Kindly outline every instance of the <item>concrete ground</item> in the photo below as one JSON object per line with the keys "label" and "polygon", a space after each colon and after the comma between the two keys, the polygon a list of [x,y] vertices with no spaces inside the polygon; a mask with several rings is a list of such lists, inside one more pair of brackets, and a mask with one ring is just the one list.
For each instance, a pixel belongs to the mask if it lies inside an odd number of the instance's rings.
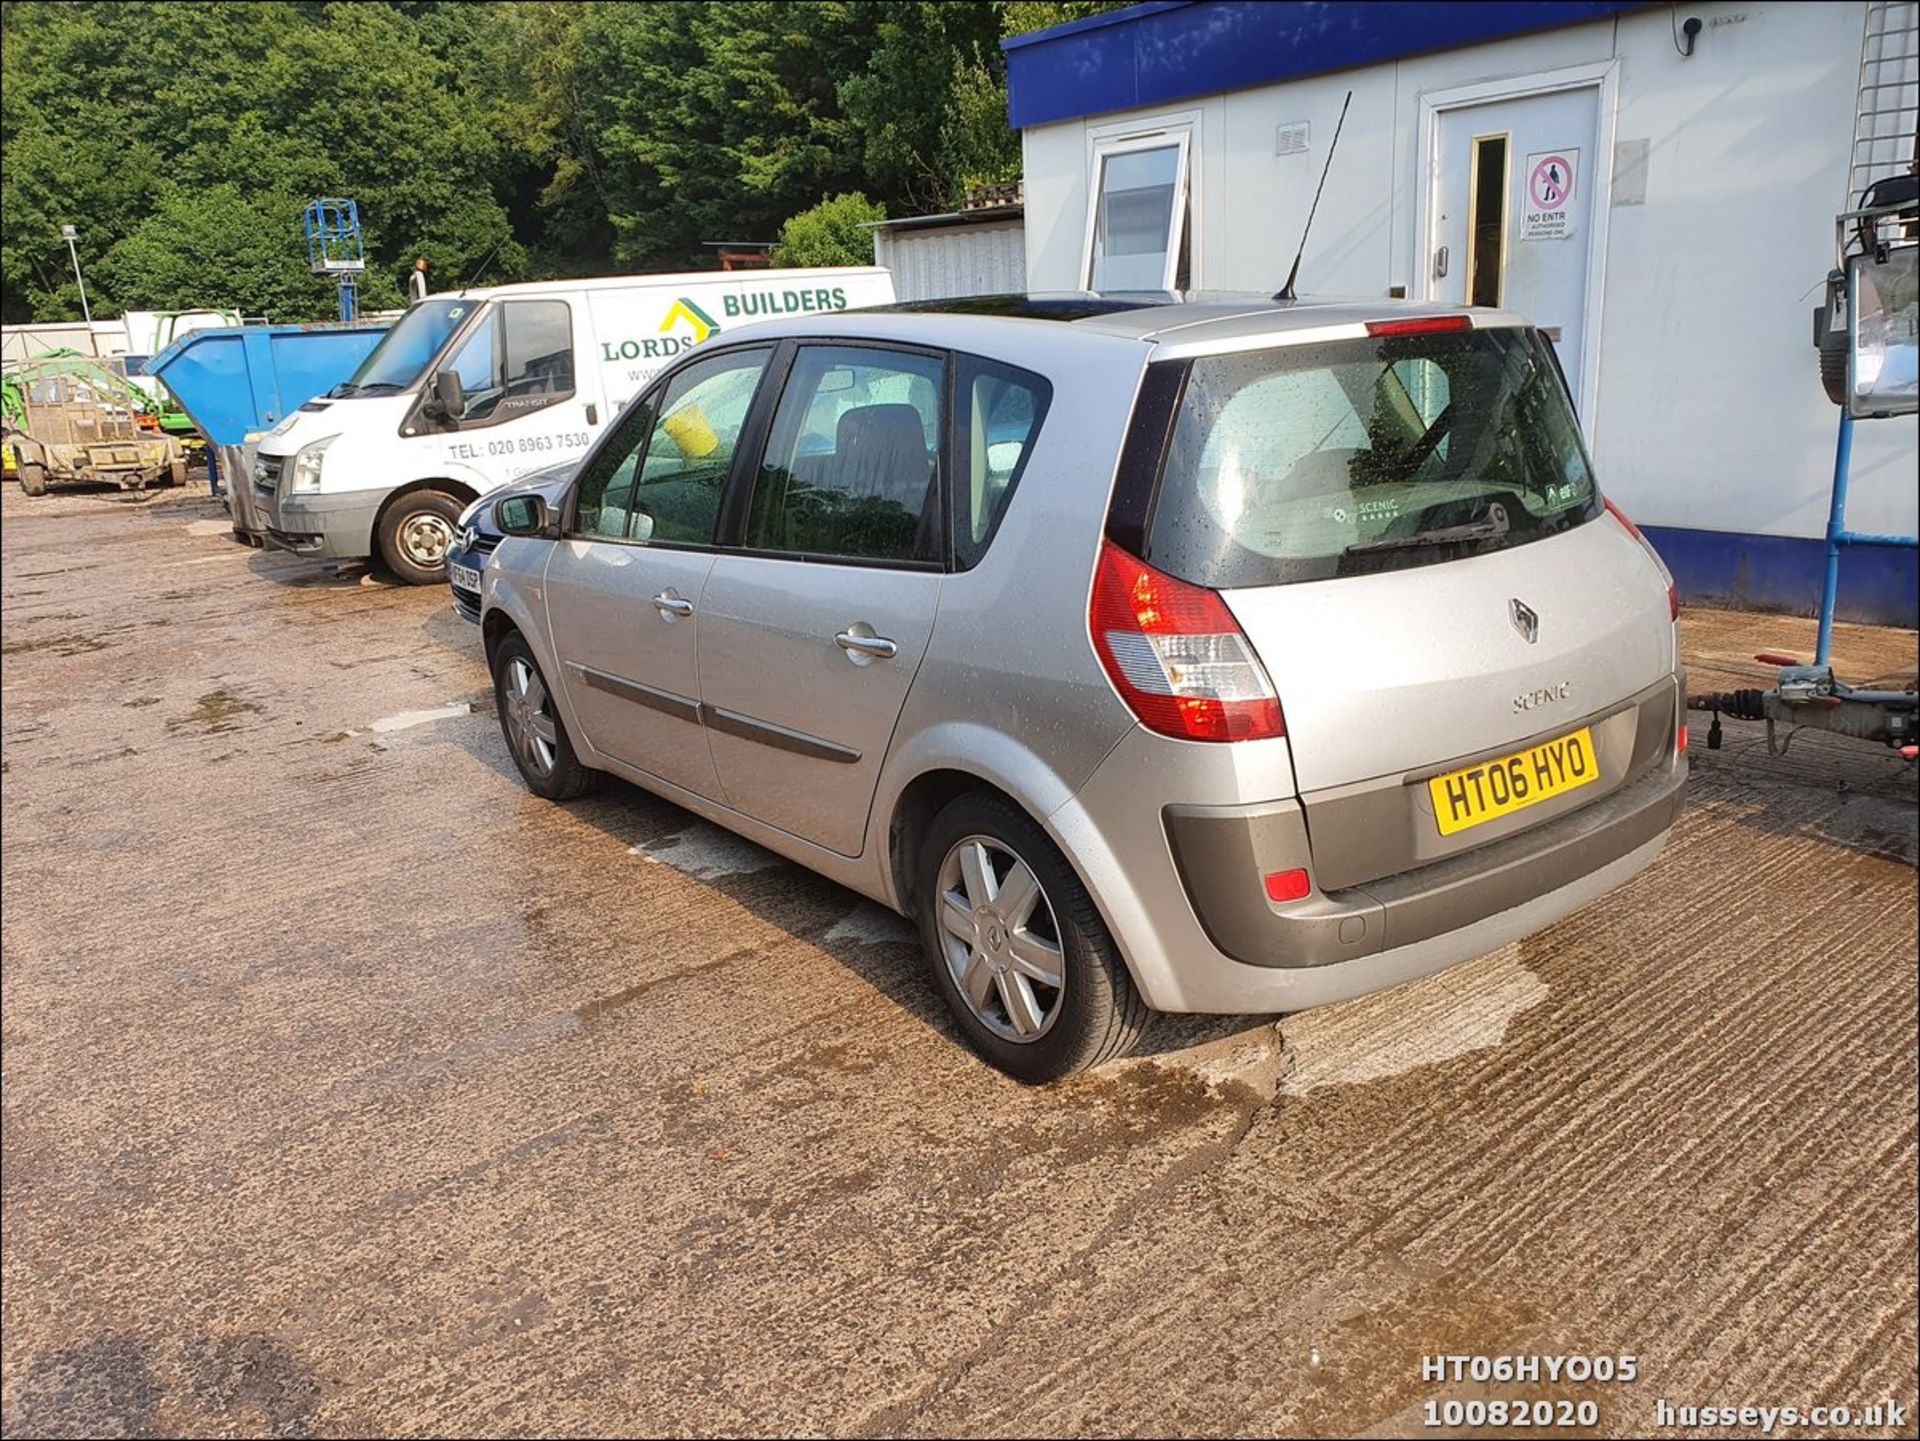
{"label": "concrete ground", "polygon": [[[903,922],[625,785],[566,808],[527,797],[500,742],[477,638],[439,591],[383,588],[235,546],[205,495],[24,497],[8,485],[0,540],[4,666],[4,1429],[9,1435],[327,1433],[1424,1434],[1425,1403],[1520,1395],[1596,1402],[1602,1433],[1644,1434],[1669,1405],[1901,1403],[1911,1417],[1916,1395],[1916,774],[1880,749],[1803,734],[1780,760],[1742,723],[1711,753],[1696,717],[1692,800],[1665,859],[1627,889],[1523,944],[1394,993],[1278,1022],[1177,1022],[1147,1055],[1055,1089],[1020,1089],[957,1045]],[[1698,612],[1683,622],[1695,689],[1764,681],[1751,651],[1810,648],[1810,622]],[[1426,1354],[1634,1355],[1636,1381],[1496,1386],[1422,1380]],[[1836,650],[1847,678],[1914,672],[1915,635],[1843,626]]]}

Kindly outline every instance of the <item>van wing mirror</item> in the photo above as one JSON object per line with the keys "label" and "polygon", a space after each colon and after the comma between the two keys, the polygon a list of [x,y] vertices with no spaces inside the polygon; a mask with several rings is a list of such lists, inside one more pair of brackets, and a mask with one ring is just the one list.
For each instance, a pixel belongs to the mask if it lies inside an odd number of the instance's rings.
{"label": "van wing mirror", "polygon": [[551,513],[544,499],[537,495],[514,495],[502,499],[496,503],[494,510],[495,525],[505,534],[511,536],[536,536],[544,534],[549,527]]}
{"label": "van wing mirror", "polygon": [[443,417],[457,421],[465,415],[466,401],[463,385],[458,374],[451,370],[440,370],[433,377],[433,395],[437,409]]}

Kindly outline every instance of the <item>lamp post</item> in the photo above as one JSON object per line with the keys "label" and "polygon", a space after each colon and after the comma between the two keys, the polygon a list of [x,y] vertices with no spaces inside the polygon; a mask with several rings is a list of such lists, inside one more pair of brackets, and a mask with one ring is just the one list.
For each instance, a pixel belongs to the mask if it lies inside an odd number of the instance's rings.
{"label": "lamp post", "polygon": [[91,316],[76,248],[77,228],[69,223],[61,226],[62,235],[68,247],[78,287],[84,316],[90,327]]}

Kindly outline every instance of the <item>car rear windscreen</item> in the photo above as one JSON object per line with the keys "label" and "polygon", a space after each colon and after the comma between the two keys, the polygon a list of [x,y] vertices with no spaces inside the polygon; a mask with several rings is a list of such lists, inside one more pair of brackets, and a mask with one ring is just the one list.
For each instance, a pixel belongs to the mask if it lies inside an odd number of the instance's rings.
{"label": "car rear windscreen", "polygon": [[1202,357],[1193,361],[1166,456],[1143,559],[1180,579],[1219,589],[1270,585],[1405,568],[1521,545],[1572,528],[1599,513],[1591,469],[1560,372],[1545,345],[1531,329],[1491,328],[1336,341]]}

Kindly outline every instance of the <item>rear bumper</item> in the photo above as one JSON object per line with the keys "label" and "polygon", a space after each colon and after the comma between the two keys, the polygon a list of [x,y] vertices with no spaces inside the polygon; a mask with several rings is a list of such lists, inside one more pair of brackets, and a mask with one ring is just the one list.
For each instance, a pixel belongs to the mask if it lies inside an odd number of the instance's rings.
{"label": "rear bumper", "polygon": [[1304,817],[1297,801],[1243,808],[1169,806],[1163,813],[1171,851],[1200,924],[1220,953],[1249,966],[1302,968],[1339,964],[1428,941],[1568,887],[1666,835],[1680,811],[1687,767],[1660,767],[1590,806],[1497,843],[1402,874],[1342,890],[1315,893],[1297,903],[1270,902],[1257,880],[1273,872],[1313,866]]}
{"label": "rear bumper", "polygon": [[1562,887],[1537,896],[1520,905],[1428,939],[1358,958],[1301,969],[1234,965],[1231,974],[1218,978],[1188,1009],[1239,1014],[1292,1012],[1346,1001],[1411,981],[1477,958],[1532,935],[1578,911],[1633,879],[1657,860],[1667,841],[1666,831],[1636,849]]}
{"label": "rear bumper", "polygon": [[[1538,931],[1623,884],[1658,857],[1683,800],[1687,762],[1671,752],[1671,720],[1679,706],[1678,676],[1661,682],[1660,743],[1632,778],[1590,803],[1465,850],[1323,890],[1315,861],[1321,826],[1296,800],[1257,800],[1289,792],[1260,757],[1285,740],[1209,746],[1173,741],[1137,729],[1125,736],[1075,796],[1045,817],[1050,832],[1081,876],[1106,920],[1145,1001],[1155,1009],[1178,1012],[1254,1013],[1296,1010],[1352,998],[1466,961]],[[1307,867],[1316,887],[1300,902],[1271,903],[1260,878],[1297,867]],[[1398,861],[1400,847],[1388,844],[1383,853]]]}

